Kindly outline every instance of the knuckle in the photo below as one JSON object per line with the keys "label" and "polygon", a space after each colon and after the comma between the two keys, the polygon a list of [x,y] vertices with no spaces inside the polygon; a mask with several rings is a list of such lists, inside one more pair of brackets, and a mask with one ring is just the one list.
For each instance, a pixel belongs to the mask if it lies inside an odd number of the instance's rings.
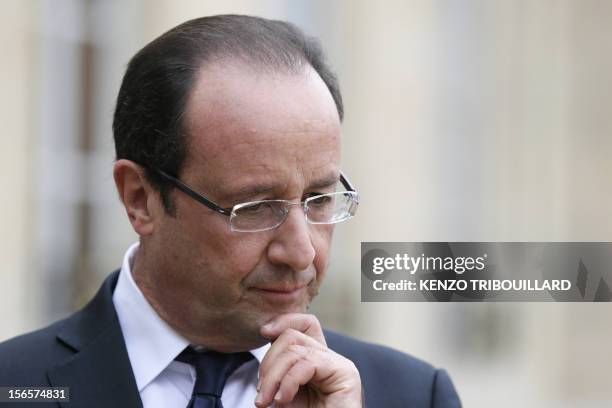
{"label": "knuckle", "polygon": [[300,356],[304,355],[304,351],[302,346],[295,344],[291,344],[287,349],[289,353],[295,354]]}
{"label": "knuckle", "polygon": [[285,351],[286,354],[290,357],[291,361],[295,363],[297,361],[303,358],[305,354],[305,352],[301,346],[297,345],[290,345]]}
{"label": "knuckle", "polygon": [[357,384],[360,384],[361,382],[360,374],[358,369],[354,362],[348,359],[345,359],[343,366],[343,370],[347,379],[349,379]]}
{"label": "knuckle", "polygon": [[353,361],[349,360],[347,360],[347,368],[353,373],[359,376],[359,371],[356,365],[355,365]]}
{"label": "knuckle", "polygon": [[315,315],[311,314],[307,314],[309,315],[306,315],[306,319],[309,324],[312,325],[320,326],[320,323],[318,319]]}
{"label": "knuckle", "polygon": [[297,379],[297,375],[295,371],[296,370],[290,370],[285,376],[283,380],[283,382],[287,381],[289,383],[295,383]]}
{"label": "knuckle", "polygon": [[287,328],[279,337],[279,338],[283,338],[283,340],[292,340],[298,338],[300,333],[298,330],[291,328]]}
{"label": "knuckle", "polygon": [[308,315],[307,321],[308,327],[309,325],[310,330],[313,330],[317,332],[322,332],[321,324],[320,323],[317,317],[313,315]]}

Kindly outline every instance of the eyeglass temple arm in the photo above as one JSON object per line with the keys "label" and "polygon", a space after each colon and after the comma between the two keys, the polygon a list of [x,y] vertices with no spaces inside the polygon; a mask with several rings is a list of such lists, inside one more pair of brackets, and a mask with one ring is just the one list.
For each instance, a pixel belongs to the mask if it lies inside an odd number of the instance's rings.
{"label": "eyeglass temple arm", "polygon": [[340,172],[340,180],[342,184],[348,191],[353,191],[353,192],[357,191],[355,189],[343,172]]}
{"label": "eyeglass temple arm", "polygon": [[[210,208],[224,215],[231,216],[231,209],[228,209],[221,207],[195,191],[178,179],[168,174],[161,170],[153,168],[153,170],[161,176],[174,184],[178,188],[186,194]],[[355,192],[356,190],[343,172],[340,172],[340,180],[344,187],[349,191]]]}
{"label": "eyeglass temple arm", "polygon": [[231,216],[231,209],[223,208],[208,199],[204,196],[200,194],[193,190],[181,181],[159,169],[152,169],[166,179],[174,184],[178,188],[186,194],[213,210],[218,212],[224,215]]}

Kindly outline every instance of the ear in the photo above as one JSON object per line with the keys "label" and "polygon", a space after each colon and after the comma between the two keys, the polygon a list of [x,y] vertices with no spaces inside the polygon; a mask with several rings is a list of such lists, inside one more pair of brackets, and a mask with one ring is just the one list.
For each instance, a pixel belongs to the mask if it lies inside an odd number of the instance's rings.
{"label": "ear", "polygon": [[143,168],[130,160],[121,159],[114,164],[113,175],[119,196],[125,208],[131,224],[136,233],[141,236],[151,235],[154,230],[155,215],[160,213],[158,208],[160,204],[156,193],[146,179]]}

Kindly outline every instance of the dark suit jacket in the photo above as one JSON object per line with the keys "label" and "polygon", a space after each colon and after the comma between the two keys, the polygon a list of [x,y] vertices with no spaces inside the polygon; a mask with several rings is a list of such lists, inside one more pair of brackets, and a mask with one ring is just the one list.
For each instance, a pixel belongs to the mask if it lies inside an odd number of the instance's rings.
{"label": "dark suit jacket", "polygon": [[[14,338],[0,344],[0,386],[70,386],[70,402],[59,404],[67,408],[105,408],[142,407],[119,322],[112,301],[112,294],[117,281],[118,271],[107,278],[98,293],[83,309],[65,319],[40,330]],[[364,343],[326,330],[325,335],[330,348],[352,360],[360,371],[367,407],[373,408],[384,407],[461,407],[459,399],[449,378],[445,371],[435,369],[426,363],[404,354],[385,347]],[[57,407],[58,403],[21,403],[3,405],[9,407]]]}

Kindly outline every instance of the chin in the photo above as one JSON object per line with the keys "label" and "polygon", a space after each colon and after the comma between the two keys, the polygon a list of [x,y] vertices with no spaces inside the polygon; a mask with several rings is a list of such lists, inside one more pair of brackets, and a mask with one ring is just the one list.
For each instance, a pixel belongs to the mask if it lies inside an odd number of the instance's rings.
{"label": "chin", "polygon": [[261,325],[257,324],[253,319],[247,322],[236,322],[232,323],[226,322],[224,329],[220,327],[214,340],[209,339],[207,343],[201,345],[219,352],[228,353],[247,351],[258,348],[270,342],[270,339],[260,336],[260,329]]}
{"label": "chin", "polygon": [[282,314],[291,313],[306,313],[310,302],[305,303],[289,305],[271,310],[265,310],[257,309],[253,306],[249,313],[242,315],[236,319],[227,319],[219,329],[225,328],[224,341],[220,342],[212,348],[218,351],[223,352],[235,352],[251,350],[262,346],[270,342],[270,339],[260,335],[260,330],[262,326],[277,316]]}
{"label": "chin", "polygon": [[309,304],[305,302],[305,304],[286,305],[266,310],[260,310],[259,312],[255,312],[256,315],[249,321],[254,323],[258,333],[261,327],[276,317],[283,314],[294,313],[304,313],[307,311]]}

